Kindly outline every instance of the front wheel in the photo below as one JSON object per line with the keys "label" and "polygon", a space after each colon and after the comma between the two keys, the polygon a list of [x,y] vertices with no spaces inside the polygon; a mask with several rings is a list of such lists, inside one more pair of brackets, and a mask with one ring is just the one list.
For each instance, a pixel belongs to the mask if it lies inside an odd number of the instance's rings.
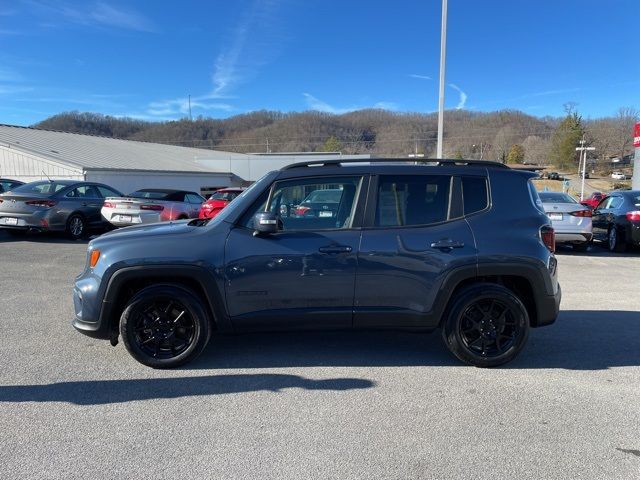
{"label": "front wheel", "polygon": [[527,341],[529,332],[529,317],[523,302],[510,290],[498,284],[480,283],[464,288],[454,297],[443,324],[442,333],[445,344],[456,357],[466,363],[478,367],[493,367],[505,364],[512,360],[520,353]]}
{"label": "front wheel", "polygon": [[125,346],[130,354],[139,362],[153,368],[170,368],[179,366],[191,361],[201,354],[208,343],[211,332],[211,325],[202,301],[190,291],[178,286],[166,285],[147,287],[136,294],[127,304],[121,316],[120,330]]}

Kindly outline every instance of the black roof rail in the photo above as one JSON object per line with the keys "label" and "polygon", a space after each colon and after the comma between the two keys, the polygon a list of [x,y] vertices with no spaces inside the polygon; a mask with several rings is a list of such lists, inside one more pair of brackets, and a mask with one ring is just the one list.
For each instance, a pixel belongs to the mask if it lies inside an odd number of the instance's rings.
{"label": "black roof rail", "polygon": [[[281,170],[288,170],[298,168],[320,166],[339,166],[346,163],[397,163],[416,164],[416,161],[409,158],[395,158],[343,159],[337,158],[335,159],[313,160],[291,164],[281,168]],[[490,168],[501,168],[510,169],[507,165],[499,162],[478,160],[450,159],[423,159],[418,160],[419,164],[442,166],[478,166]]]}

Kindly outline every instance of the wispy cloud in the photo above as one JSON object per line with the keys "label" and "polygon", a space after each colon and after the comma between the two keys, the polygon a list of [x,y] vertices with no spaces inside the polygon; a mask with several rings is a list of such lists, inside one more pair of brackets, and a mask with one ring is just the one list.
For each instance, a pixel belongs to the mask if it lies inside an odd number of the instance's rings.
{"label": "wispy cloud", "polygon": [[27,33],[24,31],[15,30],[9,29],[0,29],[0,36],[15,36],[24,35]]}
{"label": "wispy cloud", "polygon": [[278,11],[281,2],[277,0],[255,0],[243,14],[239,22],[233,30],[229,42],[216,58],[214,71],[212,76],[213,86],[212,97],[226,94],[240,83],[246,81],[255,75],[258,69],[273,60],[281,50],[284,37],[279,27],[279,18]]}
{"label": "wispy cloud", "polygon": [[117,8],[103,1],[71,4],[62,2],[55,2],[43,0],[29,0],[25,2],[39,15],[46,15],[48,24],[54,25],[58,22],[66,22],[84,26],[88,26],[129,30],[144,32],[154,32],[156,28],[152,21],[136,11],[122,8]]}
{"label": "wispy cloud", "polygon": [[[242,14],[237,24],[231,31],[228,39],[217,56],[211,77],[212,87],[208,93],[191,96],[191,110],[232,112],[237,111],[236,107],[225,101],[235,97],[231,94],[238,86],[254,77],[262,67],[272,61],[279,54],[286,39],[281,30],[279,10],[282,0],[254,0]],[[173,118],[189,114],[189,98],[184,96],[176,98],[152,101],[143,115],[154,117]]]}
{"label": "wispy cloud", "polygon": [[542,91],[528,94],[522,96],[521,98],[525,98],[538,97],[556,95],[568,93],[572,93],[577,92],[581,90],[580,88],[570,88],[566,89],[559,89]]}
{"label": "wispy cloud", "polygon": [[[168,100],[151,102],[148,106],[146,114],[153,116],[173,117],[180,116],[184,116],[189,114],[189,97],[181,98]],[[233,112],[236,108],[227,103],[215,102],[208,102],[203,100],[207,97],[196,97],[191,99],[191,110],[218,110],[228,112]]]}
{"label": "wispy cloud", "polygon": [[433,79],[429,76],[418,74],[409,74],[408,76],[412,78],[424,80],[431,80]]}
{"label": "wispy cloud", "polygon": [[335,114],[341,114],[353,111],[371,108],[390,110],[394,111],[399,109],[399,106],[393,102],[384,101],[378,102],[372,105],[364,106],[357,106],[355,105],[347,107],[336,107],[322,100],[321,100],[309,93],[303,93],[308,107],[309,109],[317,111]]}
{"label": "wispy cloud", "polygon": [[459,110],[464,108],[468,97],[466,93],[456,85],[452,83],[448,85],[459,93],[459,101],[456,107],[455,108]]}

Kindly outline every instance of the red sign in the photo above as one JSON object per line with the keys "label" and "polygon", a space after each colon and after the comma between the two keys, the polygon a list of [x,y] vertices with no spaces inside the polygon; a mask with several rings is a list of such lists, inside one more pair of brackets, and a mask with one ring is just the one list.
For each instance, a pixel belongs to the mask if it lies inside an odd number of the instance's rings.
{"label": "red sign", "polygon": [[640,147],[640,123],[636,123],[635,125],[634,136],[634,147]]}

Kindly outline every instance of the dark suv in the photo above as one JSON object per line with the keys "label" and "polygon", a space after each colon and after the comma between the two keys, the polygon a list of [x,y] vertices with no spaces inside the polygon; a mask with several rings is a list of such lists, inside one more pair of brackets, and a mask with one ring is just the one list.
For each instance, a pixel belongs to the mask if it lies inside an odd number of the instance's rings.
{"label": "dark suv", "polygon": [[[263,176],[211,221],[200,219],[125,228],[102,236],[89,242],[86,267],[74,285],[75,328],[84,334],[117,342],[120,335],[131,355],[143,364],[158,368],[174,367],[195,359],[204,349],[212,333],[302,329],[401,329],[429,331],[441,327],[445,344],[462,362],[482,367],[496,366],[512,360],[525,345],[530,328],[552,324],[557,317],[561,295],[554,253],[554,234],[530,180],[536,174],[512,170],[499,163],[462,161],[437,161],[421,165],[406,164],[406,160],[380,159],[365,164],[333,161],[298,163]],[[338,206],[321,216],[299,216],[295,210],[312,191],[339,190]]]}

